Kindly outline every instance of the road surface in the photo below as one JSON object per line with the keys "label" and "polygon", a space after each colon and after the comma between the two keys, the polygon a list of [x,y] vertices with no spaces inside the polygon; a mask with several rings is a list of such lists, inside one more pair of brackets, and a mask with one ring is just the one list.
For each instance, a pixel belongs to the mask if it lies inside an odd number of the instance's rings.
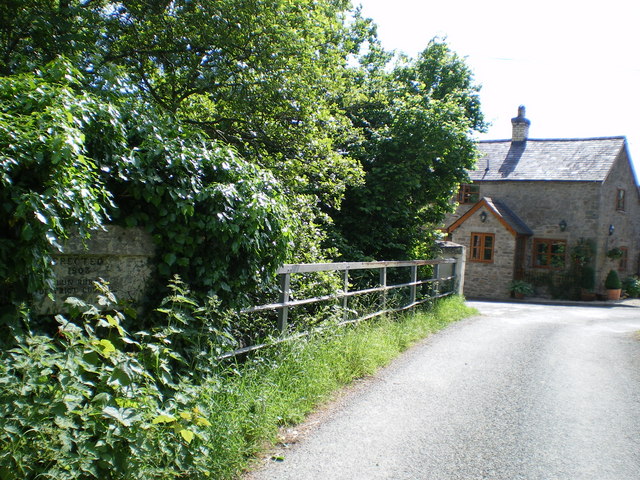
{"label": "road surface", "polygon": [[468,302],[480,310],[482,315],[463,320],[416,346],[383,371],[352,390],[313,427],[297,444],[280,450],[247,479],[254,480],[352,480],[389,479],[454,480],[640,480],[640,308],[621,307],[605,308],[478,302]]}

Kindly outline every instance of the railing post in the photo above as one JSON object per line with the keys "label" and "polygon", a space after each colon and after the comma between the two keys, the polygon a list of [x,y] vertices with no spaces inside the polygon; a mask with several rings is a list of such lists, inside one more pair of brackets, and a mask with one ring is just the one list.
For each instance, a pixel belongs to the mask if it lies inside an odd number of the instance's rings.
{"label": "railing post", "polygon": [[279,275],[280,285],[280,296],[279,301],[282,306],[278,312],[278,322],[277,327],[280,333],[284,333],[287,328],[288,316],[288,308],[287,304],[289,300],[290,290],[290,273],[284,273]]}
{"label": "railing post", "polygon": [[410,300],[409,304],[411,305],[415,303],[416,302],[417,284],[416,286],[417,278],[417,269],[418,269],[417,265],[410,266],[411,270],[411,282],[412,284],[410,288]]}
{"label": "railing post", "polygon": [[455,276],[456,274],[455,283],[455,293],[458,295],[463,295],[464,291],[464,281],[466,261],[465,247],[461,246],[460,250],[460,254],[453,256],[456,260],[455,269]]}
{"label": "railing post", "polygon": [[457,275],[458,265],[459,259],[455,258],[455,264],[454,262],[451,266],[451,276],[453,277],[451,283],[452,284],[451,293],[458,295],[458,280]]}
{"label": "railing post", "polygon": [[[380,271],[380,286],[386,288],[387,284],[387,268],[385,265]],[[381,304],[381,309],[384,310],[386,309],[387,297],[387,293],[386,289],[381,292],[380,298]]]}
{"label": "railing post", "polygon": [[435,280],[434,284],[435,290],[435,295],[433,296],[436,296],[440,294],[440,264],[436,263],[434,266],[434,276]]}
{"label": "railing post", "polygon": [[343,300],[343,320],[347,320],[348,299],[347,295],[348,291],[349,279],[348,267],[346,267],[343,273],[343,291],[344,295]]}

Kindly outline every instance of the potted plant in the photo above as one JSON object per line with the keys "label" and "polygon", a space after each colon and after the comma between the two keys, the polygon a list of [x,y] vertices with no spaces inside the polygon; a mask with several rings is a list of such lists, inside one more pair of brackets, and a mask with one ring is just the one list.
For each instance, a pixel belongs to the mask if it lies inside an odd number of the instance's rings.
{"label": "potted plant", "polygon": [[620,298],[622,285],[617,271],[612,269],[608,274],[605,281],[605,287],[607,290],[607,296],[608,300],[619,300]]}
{"label": "potted plant", "polygon": [[593,267],[588,265],[584,265],[581,270],[580,282],[581,292],[581,299],[585,301],[590,301],[595,300],[595,295],[594,291],[595,285],[595,271]]}
{"label": "potted plant", "polygon": [[622,288],[626,296],[633,298],[640,298],[640,278],[635,275],[625,279],[622,283]]}
{"label": "potted plant", "polygon": [[534,295],[534,290],[533,286],[529,283],[525,281],[521,280],[513,280],[510,285],[510,291],[515,298],[521,299],[528,295]]}

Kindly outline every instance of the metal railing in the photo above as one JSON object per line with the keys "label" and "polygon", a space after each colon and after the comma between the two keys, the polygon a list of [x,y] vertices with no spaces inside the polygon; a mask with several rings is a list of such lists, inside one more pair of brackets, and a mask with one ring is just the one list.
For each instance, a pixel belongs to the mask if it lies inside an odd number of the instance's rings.
{"label": "metal railing", "polygon": [[[460,265],[461,259],[451,258],[430,260],[361,262],[326,263],[318,264],[286,264],[277,271],[279,279],[279,302],[242,309],[241,313],[246,314],[269,311],[278,311],[277,327],[281,338],[268,344],[253,345],[222,355],[221,359],[231,357],[277,343],[307,335],[312,332],[304,332],[284,338],[281,336],[288,331],[290,309],[301,306],[341,300],[343,316],[343,320],[332,326],[356,323],[379,316],[409,309],[429,301],[461,292]],[[317,272],[340,272],[342,276],[342,288],[330,294],[307,298],[295,299],[291,287],[292,275],[305,274]],[[378,294],[378,310],[355,318],[348,318],[350,299],[367,294]],[[350,289],[350,273],[363,270],[378,271],[377,285],[359,289]],[[389,306],[387,302],[388,293],[403,289],[408,291],[407,301],[397,306]],[[388,283],[390,269],[409,269],[410,277],[408,282]],[[419,267],[431,266],[429,278],[419,278]],[[440,276],[442,265],[447,265],[449,270]],[[425,295],[425,289],[419,287],[429,285]]]}

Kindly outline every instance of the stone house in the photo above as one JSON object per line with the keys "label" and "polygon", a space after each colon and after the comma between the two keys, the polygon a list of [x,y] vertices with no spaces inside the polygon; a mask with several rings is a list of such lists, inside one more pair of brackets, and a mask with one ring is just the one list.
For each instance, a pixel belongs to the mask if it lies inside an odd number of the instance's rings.
{"label": "stone house", "polygon": [[[513,279],[522,279],[535,283],[539,294],[553,294],[550,289],[564,286],[576,293],[578,286],[576,257],[587,250],[587,262],[595,271],[595,292],[604,294],[604,280],[610,269],[617,269],[622,279],[637,273],[640,263],[640,192],[629,154],[625,137],[570,139],[528,139],[530,122],[525,116],[525,107],[519,107],[518,116],[512,119],[512,136],[510,140],[480,141],[478,145],[481,155],[474,171],[469,172],[471,183],[460,186],[456,212],[445,220],[448,240],[467,246],[467,261],[464,283],[467,297],[505,298],[510,295],[509,287]],[[613,259],[606,254],[614,249],[623,257]]]}

